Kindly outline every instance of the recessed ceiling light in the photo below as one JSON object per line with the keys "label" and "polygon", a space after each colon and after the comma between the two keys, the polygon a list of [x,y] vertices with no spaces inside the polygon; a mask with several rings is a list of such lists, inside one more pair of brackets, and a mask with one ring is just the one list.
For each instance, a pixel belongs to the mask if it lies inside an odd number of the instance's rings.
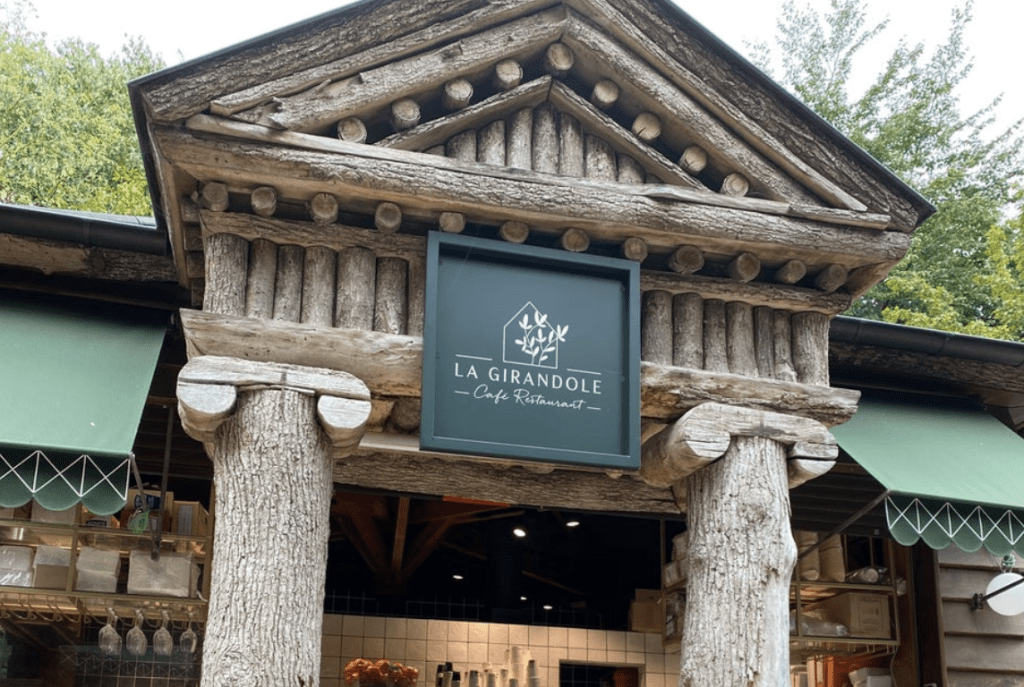
{"label": "recessed ceiling light", "polygon": [[464,579],[463,575],[459,574],[453,574],[452,577],[456,580],[462,580]]}
{"label": "recessed ceiling light", "polygon": [[553,606],[547,604],[543,606],[543,609],[547,611],[553,610]]}
{"label": "recessed ceiling light", "polygon": [[566,522],[566,526],[570,528],[578,527],[580,525],[580,521],[573,519]]}
{"label": "recessed ceiling light", "polygon": [[522,601],[527,601],[527,597],[525,596],[521,596],[520,599]]}
{"label": "recessed ceiling light", "polygon": [[521,527],[517,527],[512,530],[514,535],[519,538],[523,538],[527,536],[526,530]]}

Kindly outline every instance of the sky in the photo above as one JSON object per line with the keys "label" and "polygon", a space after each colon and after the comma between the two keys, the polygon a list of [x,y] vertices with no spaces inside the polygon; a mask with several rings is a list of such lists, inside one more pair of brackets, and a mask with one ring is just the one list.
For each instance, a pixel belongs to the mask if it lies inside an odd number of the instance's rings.
{"label": "sky", "polygon": [[[344,0],[289,0],[283,3],[269,3],[260,11],[256,2],[237,0],[216,0],[195,6],[134,0],[31,0],[38,16],[29,26],[55,40],[73,35],[98,44],[105,55],[115,53],[127,36],[141,36],[170,65],[190,60],[344,5]],[[974,0],[973,18],[964,40],[974,58],[974,69],[960,95],[964,113],[975,111],[1002,93],[1004,99],[998,111],[1002,127],[1024,116],[1024,81],[1018,77],[1020,27],[1024,25],[1024,3],[1017,0]],[[875,44],[879,48],[864,55],[856,82],[865,84],[877,73],[900,37],[932,48],[947,37],[953,8],[962,5],[961,0],[865,0],[870,25],[888,17],[889,28]],[[741,54],[748,54],[748,42],[772,39],[783,0],[736,0],[712,2],[705,0],[675,0],[678,5]],[[826,9],[830,0],[797,0],[797,5]]]}

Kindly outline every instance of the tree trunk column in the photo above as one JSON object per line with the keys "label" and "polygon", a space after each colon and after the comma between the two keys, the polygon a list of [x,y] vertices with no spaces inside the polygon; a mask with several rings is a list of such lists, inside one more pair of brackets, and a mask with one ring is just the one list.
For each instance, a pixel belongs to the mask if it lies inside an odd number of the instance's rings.
{"label": "tree trunk column", "polygon": [[333,462],[339,451],[354,447],[363,431],[370,407],[368,390],[359,380],[343,372],[207,357],[192,359],[179,376],[179,408],[186,430],[204,443],[213,463],[217,502],[210,598],[203,653],[202,687],[267,686],[315,687],[319,682],[321,638]]}
{"label": "tree trunk column", "polygon": [[682,645],[680,687],[780,687],[789,683],[789,585],[797,551],[790,530],[786,447],[774,439],[736,435],[723,458],[693,473],[686,479],[689,535],[689,576]]}

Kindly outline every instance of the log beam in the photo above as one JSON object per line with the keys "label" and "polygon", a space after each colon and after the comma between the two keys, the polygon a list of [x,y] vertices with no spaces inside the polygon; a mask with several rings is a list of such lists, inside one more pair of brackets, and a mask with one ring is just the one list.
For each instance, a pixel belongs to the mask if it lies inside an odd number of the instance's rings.
{"label": "log beam", "polygon": [[[893,232],[867,234],[822,223],[730,207],[661,201],[641,196],[643,186],[554,177],[526,171],[476,165],[449,159],[369,146],[355,146],[323,137],[277,134],[277,139],[300,142],[315,138],[316,152],[255,141],[213,140],[175,129],[155,129],[153,135],[163,156],[197,178],[226,177],[277,184],[280,192],[305,198],[322,191],[350,198],[385,200],[425,212],[440,205],[497,223],[512,219],[550,230],[570,224],[592,231],[595,238],[621,241],[626,235],[644,238],[651,247],[667,248],[695,242],[724,253],[755,252],[763,261],[803,259],[819,264],[824,260],[851,268],[900,260],[909,246],[909,236]],[[191,119],[189,126],[261,138],[261,127],[217,122],[208,116]],[[511,208],[501,200],[513,195],[523,200]],[[725,198],[719,194],[699,193],[699,197]],[[552,187],[561,188],[565,193],[553,192]]]}
{"label": "log beam", "polygon": [[[257,361],[266,360],[348,371],[363,381],[375,397],[417,397],[421,396],[422,340],[417,337],[385,334],[380,332],[326,328],[241,317],[233,317],[183,309],[180,313],[189,355],[226,355]],[[641,363],[641,415],[666,422],[674,420],[690,409],[705,402],[712,402],[797,415],[817,420],[827,426],[840,424],[853,417],[860,394],[856,391],[778,380],[759,379],[674,366]]]}

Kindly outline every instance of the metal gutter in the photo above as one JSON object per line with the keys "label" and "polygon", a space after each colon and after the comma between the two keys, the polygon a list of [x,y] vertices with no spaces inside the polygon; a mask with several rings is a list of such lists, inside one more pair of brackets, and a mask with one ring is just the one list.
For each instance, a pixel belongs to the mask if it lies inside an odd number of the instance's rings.
{"label": "metal gutter", "polygon": [[167,234],[159,228],[153,218],[62,210],[16,205],[0,204],[0,233],[72,243],[93,247],[114,249],[160,256],[168,255]]}
{"label": "metal gutter", "polygon": [[966,335],[844,316],[838,316],[832,320],[829,335],[830,341],[876,347],[997,364],[1020,368],[1024,367],[1024,343]]}

